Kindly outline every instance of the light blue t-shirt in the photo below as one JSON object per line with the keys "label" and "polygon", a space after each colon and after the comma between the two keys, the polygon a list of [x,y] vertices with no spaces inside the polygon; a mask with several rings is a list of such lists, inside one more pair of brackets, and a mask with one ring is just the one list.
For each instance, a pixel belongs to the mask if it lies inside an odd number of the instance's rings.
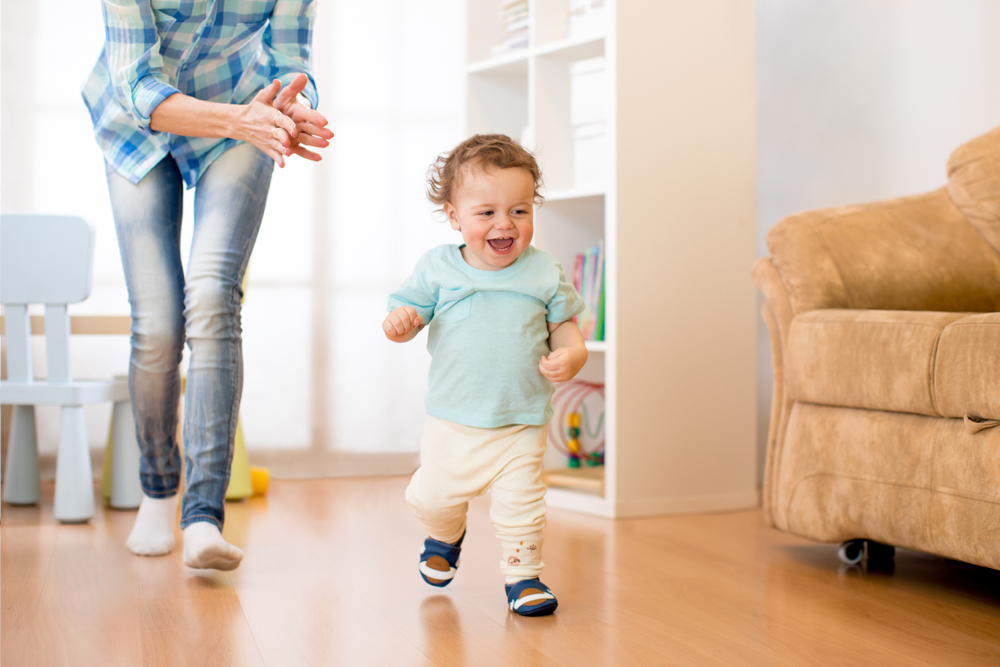
{"label": "light blue t-shirt", "polygon": [[586,304],[566,278],[560,263],[552,256],[531,246],[508,267],[494,272],[471,267],[461,255],[460,246],[448,244],[431,249],[420,258],[412,275],[389,297],[388,310],[411,305],[429,326],[428,349],[432,356],[426,405],[428,415],[472,427],[490,428],[513,424],[543,425],[551,419],[553,412],[550,401],[555,386],[537,369],[541,358],[549,354],[547,322],[564,322],[583,311]]}

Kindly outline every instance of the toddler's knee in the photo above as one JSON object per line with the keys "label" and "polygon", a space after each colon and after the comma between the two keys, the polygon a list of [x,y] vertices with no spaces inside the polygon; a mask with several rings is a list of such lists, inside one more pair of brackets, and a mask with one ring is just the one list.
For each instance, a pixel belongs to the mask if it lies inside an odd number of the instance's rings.
{"label": "toddler's knee", "polygon": [[427,493],[422,493],[411,484],[406,490],[406,499],[415,515],[420,518],[432,518],[461,511],[461,504],[437,494]]}

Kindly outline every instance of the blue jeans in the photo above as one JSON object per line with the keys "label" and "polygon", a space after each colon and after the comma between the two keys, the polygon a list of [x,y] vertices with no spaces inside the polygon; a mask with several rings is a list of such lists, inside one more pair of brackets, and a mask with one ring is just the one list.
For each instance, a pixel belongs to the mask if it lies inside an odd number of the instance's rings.
{"label": "blue jeans", "polygon": [[202,520],[222,527],[243,379],[241,324],[242,279],[260,226],[274,162],[251,144],[240,144],[222,154],[208,167],[196,186],[193,239],[186,277],[181,263],[180,236],[183,202],[183,182],[174,159],[168,155],[136,185],[109,169],[107,177],[132,314],[129,386],[141,454],[140,473],[142,489],[148,497],[163,498],[178,493],[181,465],[176,433],[180,380],[179,366],[186,338],[190,353],[186,384],[183,433],[185,473],[181,528]]}

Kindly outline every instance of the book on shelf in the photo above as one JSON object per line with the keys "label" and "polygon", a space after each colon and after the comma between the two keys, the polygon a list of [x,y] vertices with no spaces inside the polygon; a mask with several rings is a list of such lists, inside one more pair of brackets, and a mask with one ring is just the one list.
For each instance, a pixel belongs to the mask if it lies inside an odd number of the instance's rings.
{"label": "book on shelf", "polygon": [[605,320],[604,312],[605,292],[605,257],[603,240],[596,245],[589,248],[583,253],[576,254],[574,263],[573,284],[587,305],[585,311],[573,319],[580,328],[585,340],[603,341]]}
{"label": "book on shelf", "polygon": [[496,57],[514,50],[527,47],[529,40],[529,13],[528,0],[503,0],[500,4],[500,10],[499,15],[504,27],[505,36],[501,43],[491,48],[491,56]]}

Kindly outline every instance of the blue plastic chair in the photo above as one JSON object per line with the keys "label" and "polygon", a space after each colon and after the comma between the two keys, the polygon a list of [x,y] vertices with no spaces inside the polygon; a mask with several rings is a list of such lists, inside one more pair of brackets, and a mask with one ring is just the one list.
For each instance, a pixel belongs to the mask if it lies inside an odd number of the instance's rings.
{"label": "blue plastic chair", "polygon": [[[101,402],[115,402],[113,466],[118,494],[112,493],[111,506],[124,508],[137,506],[142,494],[138,478],[139,454],[130,407],[127,381],[77,381],[72,378],[70,352],[70,320],[66,305],[86,300],[91,293],[94,249],[94,229],[83,219],[70,216],[30,214],[4,214],[0,216],[0,302],[4,304],[8,362],[8,380],[0,382],[0,403],[14,405],[4,483],[3,500],[14,505],[33,505],[41,499],[34,405],[48,404],[62,405],[57,461],[54,517],[62,523],[87,522],[94,514],[94,482],[83,405]],[[35,380],[32,366],[29,304],[44,304],[48,378]]]}

